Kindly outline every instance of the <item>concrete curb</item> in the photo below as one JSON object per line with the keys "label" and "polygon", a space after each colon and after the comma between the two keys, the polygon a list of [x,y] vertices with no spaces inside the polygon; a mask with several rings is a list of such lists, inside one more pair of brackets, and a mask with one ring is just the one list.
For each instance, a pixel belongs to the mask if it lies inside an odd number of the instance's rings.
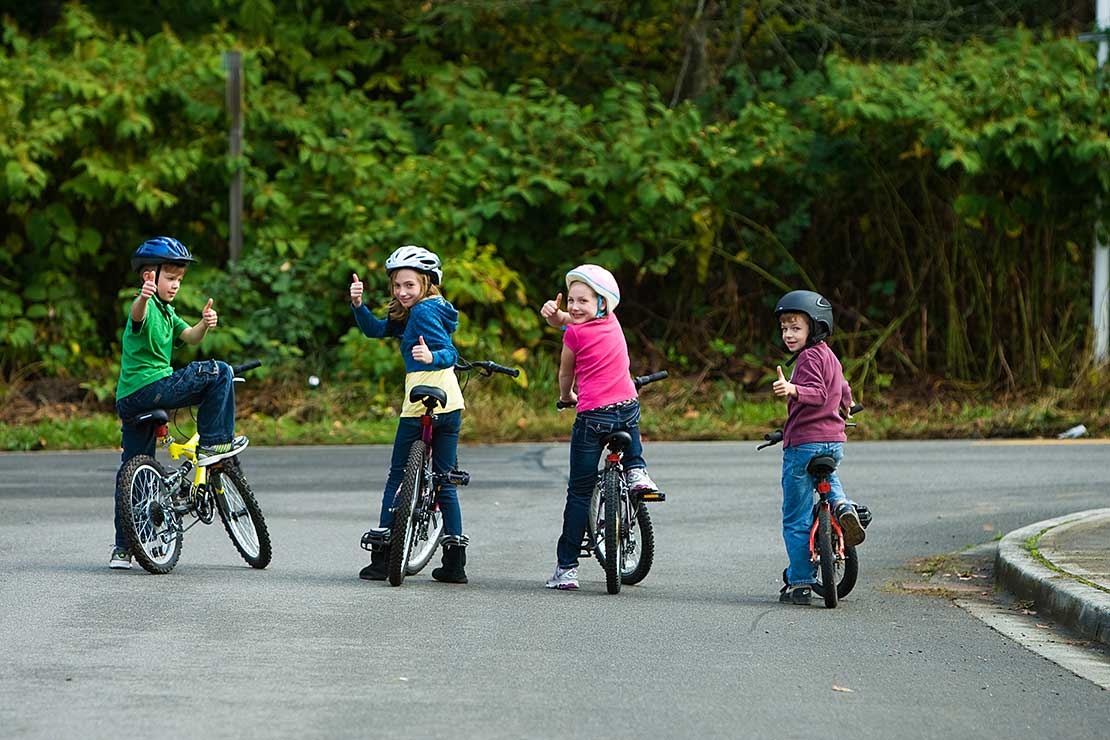
{"label": "concrete curb", "polygon": [[[1077,580],[1073,575],[1048,568],[1027,550],[1025,544],[1028,539],[1037,537],[1047,530],[1089,523],[1093,520],[1103,518],[1110,520],[1110,508],[1080,512],[1042,521],[1009,533],[999,542],[995,570],[997,582],[1020,598],[1032,600],[1038,607],[1047,611],[1057,620],[1077,631],[1084,638],[1110,645],[1110,594]],[[1041,553],[1050,563],[1052,559],[1050,551]]]}

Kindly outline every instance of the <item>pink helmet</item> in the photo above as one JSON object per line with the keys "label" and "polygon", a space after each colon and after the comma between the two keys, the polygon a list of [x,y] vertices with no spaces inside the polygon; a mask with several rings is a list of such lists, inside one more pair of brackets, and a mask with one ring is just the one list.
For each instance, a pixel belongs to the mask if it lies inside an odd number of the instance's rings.
{"label": "pink helmet", "polygon": [[605,310],[599,305],[597,314],[599,318],[614,311],[620,302],[620,290],[616,280],[610,271],[600,266],[592,264],[583,264],[569,271],[566,275],[566,283],[568,291],[573,282],[582,282],[596,292],[598,296],[605,299]]}

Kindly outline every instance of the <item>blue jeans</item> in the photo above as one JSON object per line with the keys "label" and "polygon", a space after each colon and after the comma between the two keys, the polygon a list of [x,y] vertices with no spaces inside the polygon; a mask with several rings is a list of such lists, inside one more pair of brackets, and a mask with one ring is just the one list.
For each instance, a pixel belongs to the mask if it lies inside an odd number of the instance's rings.
{"label": "blue jeans", "polygon": [[[839,465],[843,457],[843,442],[827,443],[808,443],[783,449],[782,482],[783,495],[782,514],[783,537],[789,560],[786,578],[790,585],[813,584],[816,579],[816,565],[810,561],[809,535],[813,520],[815,482],[806,469],[811,459],[819,454],[833,457]],[[835,472],[829,476],[831,490],[827,498],[833,512],[840,503],[848,500]]]}
{"label": "blue jeans", "polygon": [[[393,515],[391,510],[396,492],[403,480],[404,470],[412,443],[422,437],[422,425],[419,417],[400,417],[393,447],[390,470],[383,495],[379,520],[379,527],[392,527]],[[434,472],[442,475],[457,466],[457,447],[461,422],[461,409],[434,416],[432,448]],[[455,485],[444,483],[436,496],[443,518],[445,535],[463,535],[462,518]]]}
{"label": "blue jeans", "polygon": [[[233,387],[233,372],[229,364],[215,360],[193,362],[163,379],[154,382],[117,401],[116,406],[119,417],[124,420],[153,409],[174,409],[197,405],[197,428],[200,446],[208,446],[231,442],[234,436],[235,414],[235,397]],[[118,497],[120,474],[124,465],[134,456],[143,454],[154,456],[156,443],[155,428],[147,423],[139,427],[122,427],[122,464],[116,479],[115,547],[128,548],[122,527]]]}
{"label": "blue jeans", "polygon": [[639,430],[640,410],[638,401],[629,405],[607,410],[592,410],[577,414],[572,430],[570,449],[570,472],[563,518],[563,528],[557,547],[558,567],[563,568],[576,567],[588,523],[590,502],[597,480],[599,461],[603,452],[602,437],[616,431],[627,431],[633,439],[623,458],[624,470],[645,467]]}

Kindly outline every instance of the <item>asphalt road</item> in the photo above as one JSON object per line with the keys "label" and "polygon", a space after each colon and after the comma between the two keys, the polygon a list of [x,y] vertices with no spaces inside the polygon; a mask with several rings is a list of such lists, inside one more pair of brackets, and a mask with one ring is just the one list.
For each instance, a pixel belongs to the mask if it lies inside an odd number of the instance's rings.
{"label": "asphalt road", "polygon": [[0,737],[103,738],[133,735],[172,737],[601,737],[1106,738],[1110,719],[1109,693],[1004,638],[946,599],[892,589],[914,558],[953,552],[1040,519],[1107,505],[1110,445],[849,442],[841,477],[851,494],[876,515],[862,548],[860,585],[836,610],[777,604],[784,554],[779,527],[779,448],[756,452],[754,443],[647,443],[651,473],[670,499],[652,507],[657,539],[656,565],[642,585],[607,596],[600,565],[583,562],[579,592],[547,591],[564,498],[566,445],[465,446],[459,453],[474,482],[463,493],[464,518],[471,541],[468,586],[437,584],[424,572],[396,588],[357,579],[366,559],[358,540],[377,512],[388,447],[251,448],[242,461],[266,515],[276,551],[270,568],[256,572],[243,564],[219,524],[186,533],[181,561],[170,576],[108,571],[115,453],[0,454]]}

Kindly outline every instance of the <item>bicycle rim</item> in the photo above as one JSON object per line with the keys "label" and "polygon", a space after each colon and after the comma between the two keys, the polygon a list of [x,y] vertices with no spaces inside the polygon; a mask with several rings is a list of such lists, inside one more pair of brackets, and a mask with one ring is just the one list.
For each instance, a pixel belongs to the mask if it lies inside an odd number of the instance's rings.
{"label": "bicycle rim", "polygon": [[129,459],[120,476],[121,490],[118,495],[122,521],[132,554],[143,568],[152,574],[164,574],[172,570],[180,557],[182,530],[165,483],[165,470],[153,458],[143,455]]}

